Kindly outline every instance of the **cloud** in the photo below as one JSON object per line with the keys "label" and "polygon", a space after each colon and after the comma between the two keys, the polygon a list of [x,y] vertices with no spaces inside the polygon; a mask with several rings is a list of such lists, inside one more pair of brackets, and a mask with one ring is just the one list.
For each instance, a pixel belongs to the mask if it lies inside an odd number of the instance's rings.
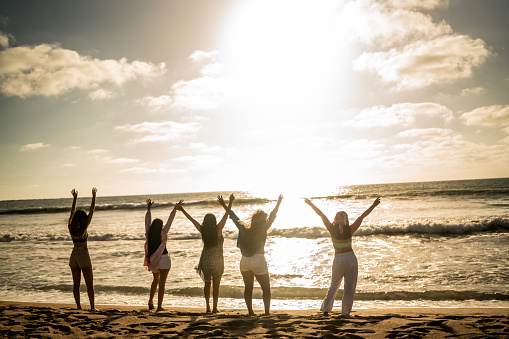
{"label": "cloud", "polygon": [[207,76],[186,81],[180,81],[171,86],[174,93],[174,100],[173,107],[182,109],[199,110],[208,110],[216,108],[225,100],[226,94],[226,79],[222,78],[215,78]]}
{"label": "cloud", "polygon": [[43,148],[49,147],[50,146],[49,144],[45,144],[41,142],[37,143],[35,143],[23,145],[20,149],[22,151],[30,151],[37,150]]}
{"label": "cloud", "polygon": [[428,102],[426,103],[403,103],[392,105],[391,107],[381,106],[376,106],[365,109],[348,121],[344,122],[344,125],[362,128],[385,127],[399,126],[400,127],[407,127],[415,123],[417,117],[437,118],[444,122],[450,122],[453,117],[453,113],[447,108],[441,105],[434,103]]}
{"label": "cloud", "polygon": [[168,121],[164,122],[145,122],[133,125],[129,124],[115,127],[115,130],[129,132],[139,135],[129,142],[133,144],[151,142],[163,142],[177,139],[183,137],[194,135],[201,127],[201,125],[195,122],[185,123],[180,123],[172,121]]}
{"label": "cloud", "polygon": [[136,100],[136,104],[147,107],[151,110],[154,111],[163,111],[171,108],[171,105],[173,101],[172,97],[169,95],[162,95],[158,97],[148,96],[147,96],[143,98]]}
{"label": "cloud", "polygon": [[91,92],[90,92],[88,96],[90,100],[99,100],[110,99],[114,97],[116,95],[111,91],[103,89],[98,89],[98,90]]}
{"label": "cloud", "polygon": [[397,137],[406,137],[413,138],[430,139],[440,137],[447,137],[453,135],[454,131],[450,129],[438,128],[428,128],[424,129],[411,129],[397,133]]}
{"label": "cloud", "polygon": [[341,16],[341,20],[343,25],[348,32],[350,37],[355,37],[360,41],[368,45],[380,48],[385,48],[424,39],[428,40],[452,33],[452,28],[444,22],[434,23],[433,19],[430,15],[414,11],[417,7],[410,3],[410,1],[398,1],[408,5],[390,6],[392,1],[386,3],[370,1],[350,1],[345,6]]}
{"label": "cloud", "polygon": [[119,164],[134,163],[139,161],[138,159],[122,158],[115,158],[113,159],[107,159],[106,162],[114,164]]}
{"label": "cloud", "polygon": [[464,120],[466,125],[482,126],[493,127],[505,127],[509,126],[509,105],[492,105],[478,108],[470,112],[463,113],[460,118]]}
{"label": "cloud", "polygon": [[5,49],[9,47],[9,38],[12,37],[8,34],[1,32],[0,33],[0,47],[1,49]]}
{"label": "cloud", "polygon": [[402,49],[392,49],[386,52],[364,53],[353,62],[353,69],[359,71],[370,71],[376,73],[382,82],[395,85],[396,89],[401,90],[416,89],[439,83],[450,83],[462,78],[471,77],[473,68],[482,64],[490,54],[486,48],[483,41],[479,39],[474,40],[464,35],[455,35],[442,37],[428,41],[423,40],[415,42],[406,46]]}
{"label": "cloud", "polygon": [[57,96],[75,89],[95,89],[103,83],[109,83],[119,86],[128,81],[140,78],[151,78],[162,74],[166,69],[164,62],[158,65],[139,61],[128,62],[125,58],[118,60],[101,60],[81,55],[74,51],[63,48],[57,44],[42,44],[34,46],[22,46],[10,48],[0,51],[0,92],[7,96],[17,96],[23,98],[31,96]]}
{"label": "cloud", "polygon": [[482,87],[475,87],[473,88],[466,88],[461,91],[461,96],[464,96],[477,95],[485,93],[486,90]]}
{"label": "cloud", "polygon": [[385,4],[388,6],[398,9],[398,8],[413,9],[418,9],[431,10],[442,7],[447,7],[450,0],[380,0],[380,2]]}

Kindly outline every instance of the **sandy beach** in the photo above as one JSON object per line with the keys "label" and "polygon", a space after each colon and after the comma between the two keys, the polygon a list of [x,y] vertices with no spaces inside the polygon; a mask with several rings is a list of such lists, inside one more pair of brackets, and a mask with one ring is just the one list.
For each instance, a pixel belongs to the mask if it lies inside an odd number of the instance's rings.
{"label": "sandy beach", "polygon": [[206,337],[245,338],[279,337],[322,338],[344,337],[353,338],[414,338],[418,337],[439,338],[451,337],[472,338],[492,338],[509,336],[509,309],[501,308],[485,308],[441,309],[421,308],[393,309],[365,309],[353,310],[351,318],[341,318],[337,312],[326,317],[316,310],[274,310],[270,316],[248,316],[245,310],[224,310],[216,315],[204,314],[201,309],[179,308],[168,308],[162,312],[156,313],[143,307],[135,306],[123,306],[99,305],[99,311],[77,310],[69,304],[24,303],[1,301],[0,306],[0,337],[13,338],[24,337],[55,338],[68,337],[73,338],[148,337],[152,338],[175,337],[201,338]]}

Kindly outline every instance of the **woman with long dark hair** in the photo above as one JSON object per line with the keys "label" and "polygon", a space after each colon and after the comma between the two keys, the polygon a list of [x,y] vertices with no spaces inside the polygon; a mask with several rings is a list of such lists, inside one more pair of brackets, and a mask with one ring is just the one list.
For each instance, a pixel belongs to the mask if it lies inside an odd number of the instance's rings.
{"label": "woman with long dark hair", "polygon": [[[204,295],[206,302],[206,314],[211,312],[209,303],[211,283],[213,283],[213,306],[212,313],[218,313],[218,300],[220,283],[224,270],[223,244],[224,240],[222,233],[224,227],[228,216],[226,211],[219,223],[217,223],[215,215],[210,213],[206,214],[201,225],[191,216],[184,210],[183,205],[179,205],[178,210],[182,211],[185,216],[191,221],[201,235],[204,244],[199,263],[196,269],[204,282]],[[230,209],[235,198],[232,193],[229,198],[229,207]],[[223,198],[218,196],[218,200]]]}
{"label": "woman with long dark hair", "polygon": [[280,195],[274,209],[269,215],[261,210],[256,210],[253,214],[249,224],[241,221],[239,219],[231,209],[232,208],[227,206],[221,197],[217,200],[229,214],[230,217],[238,229],[239,233],[237,244],[241,251],[242,255],[240,263],[240,269],[245,285],[244,296],[249,315],[254,315],[252,307],[252,299],[254,280],[255,276],[260,285],[263,293],[263,301],[266,315],[270,314],[270,303],[271,299],[270,280],[267,263],[264,254],[264,248],[268,231],[275,219],[283,197],[284,196]]}
{"label": "woman with long dark hair", "polygon": [[154,202],[147,198],[147,210],[145,218],[146,241],[144,246],[145,252],[144,267],[153,273],[153,280],[151,286],[149,301],[148,303],[149,309],[154,309],[153,300],[156,290],[159,284],[158,297],[158,306],[156,311],[163,310],[162,305],[164,294],[166,280],[171,266],[171,260],[166,249],[167,235],[175,216],[177,209],[183,202],[181,199],[174,207],[163,229],[163,221],[160,219],[151,220],[151,207]]}
{"label": "woman with long dark hair", "polygon": [[318,209],[309,199],[305,199],[305,203],[309,205],[321,218],[331,237],[335,253],[332,269],[331,285],[320,309],[326,316],[332,310],[337,291],[343,278],[345,279],[343,296],[342,301],[342,316],[349,317],[353,305],[354,297],[358,274],[358,264],[356,256],[352,248],[352,237],[364,220],[380,202],[380,198],[376,198],[372,205],[358,218],[350,226],[347,213],[343,211],[337,213],[332,224],[320,209]]}
{"label": "woman with long dark hair", "polygon": [[76,205],[78,193],[75,189],[72,189],[73,201],[70,216],[68,223],[68,229],[74,245],[70,258],[69,263],[72,272],[73,282],[73,294],[78,309],[81,309],[80,296],[80,292],[81,274],[83,273],[87,289],[87,293],[89,298],[91,311],[95,311],[95,294],[93,282],[93,274],[92,265],[87,245],[88,233],[87,231],[91,221],[94,212],[97,189],[93,187],[92,192],[92,200],[88,215],[83,209],[76,211]]}

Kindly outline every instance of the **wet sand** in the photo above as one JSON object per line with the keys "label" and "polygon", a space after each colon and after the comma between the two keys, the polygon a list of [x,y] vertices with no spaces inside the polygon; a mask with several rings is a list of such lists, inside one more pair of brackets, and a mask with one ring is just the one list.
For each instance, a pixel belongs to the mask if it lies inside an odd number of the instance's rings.
{"label": "wet sand", "polygon": [[64,304],[27,303],[0,301],[0,336],[7,338],[35,337],[44,338],[81,338],[85,337],[100,338],[122,337],[141,338],[206,338],[211,337],[234,338],[331,338],[339,337],[356,338],[418,338],[422,337],[435,338],[457,337],[462,338],[486,338],[509,337],[509,309],[499,308],[471,308],[455,309],[451,308],[361,309],[353,310],[351,318],[344,318],[333,312],[327,317],[316,310],[274,310],[270,316],[262,316],[262,310],[257,310],[258,316],[248,316],[245,310],[226,309],[215,315],[206,314],[200,309],[170,307],[161,312],[156,313],[140,306],[125,306],[97,305],[99,311],[76,310],[74,305]]}

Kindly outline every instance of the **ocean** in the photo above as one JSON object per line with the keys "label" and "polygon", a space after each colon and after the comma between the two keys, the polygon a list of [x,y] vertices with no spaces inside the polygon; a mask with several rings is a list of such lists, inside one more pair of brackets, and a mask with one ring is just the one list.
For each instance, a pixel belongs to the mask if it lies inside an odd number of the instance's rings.
{"label": "ocean", "polygon": [[[495,179],[342,186],[323,196],[307,195],[331,220],[339,209],[347,211],[352,221],[368,208],[376,197],[380,196],[382,202],[366,219],[353,238],[353,247],[359,262],[359,275],[354,308],[433,307],[509,307],[509,178]],[[68,262],[73,245],[66,227],[73,196],[67,198],[0,201],[0,300],[13,301],[73,303],[71,273]],[[96,208],[89,230],[89,249],[93,265],[96,296],[96,304],[147,305],[152,274],[143,268],[144,222],[147,197],[155,201],[151,214],[166,221],[176,201],[184,198],[187,212],[201,222],[206,213],[214,213],[219,220],[224,212],[215,199],[219,193],[227,199],[231,192],[215,192],[103,197],[99,186]],[[272,309],[318,309],[329,286],[334,251],[328,234],[320,219],[300,197],[287,196],[283,201],[266,243],[266,253],[272,285]],[[199,234],[182,213],[178,212],[169,234],[167,246],[172,262],[166,288],[164,306],[187,306],[205,308],[203,296],[203,282],[194,269],[199,260],[202,244]],[[244,308],[242,277],[238,268],[241,255],[236,245],[237,230],[229,219],[224,230],[225,269],[221,284],[219,308]],[[247,219],[258,208],[270,212],[275,205],[278,196],[259,196],[250,192],[238,191],[233,209],[241,219]],[[255,283],[254,308],[262,308],[261,291]],[[78,208],[89,209],[90,197],[79,197]],[[86,289],[82,278],[82,304],[87,305]],[[341,290],[335,306],[340,307]]]}

